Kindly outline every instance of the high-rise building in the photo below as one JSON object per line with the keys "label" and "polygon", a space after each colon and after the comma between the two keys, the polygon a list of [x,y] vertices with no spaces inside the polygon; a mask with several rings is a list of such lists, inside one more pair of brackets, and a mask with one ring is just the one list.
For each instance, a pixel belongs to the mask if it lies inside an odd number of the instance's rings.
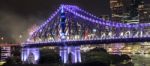
{"label": "high-rise building", "polygon": [[140,17],[140,22],[143,23],[145,23],[150,22],[150,2],[149,4],[147,3],[148,4],[145,3],[141,6],[139,6],[143,8],[140,9],[140,15],[139,19]]}
{"label": "high-rise building", "polygon": [[[141,13],[143,12],[143,7],[144,9],[143,4],[144,4],[143,0],[110,0],[111,17],[111,20],[118,22],[131,23],[139,23],[139,17],[141,17]],[[124,43],[119,44],[115,43],[117,44],[111,44],[107,46],[109,47],[106,47],[108,52],[116,53],[120,52],[119,53],[121,52],[122,53],[131,53],[131,47]]]}
{"label": "high-rise building", "polygon": [[112,15],[111,20],[115,21],[124,22],[138,21],[139,23],[139,18],[140,14],[139,16],[140,9],[144,8],[142,7],[144,2],[142,1],[144,0],[110,0],[110,6]]}
{"label": "high-rise building", "polygon": [[123,18],[119,17],[123,14],[124,9],[123,11],[123,4],[122,0],[110,0],[110,6],[112,15],[111,20],[115,21],[119,21]]}

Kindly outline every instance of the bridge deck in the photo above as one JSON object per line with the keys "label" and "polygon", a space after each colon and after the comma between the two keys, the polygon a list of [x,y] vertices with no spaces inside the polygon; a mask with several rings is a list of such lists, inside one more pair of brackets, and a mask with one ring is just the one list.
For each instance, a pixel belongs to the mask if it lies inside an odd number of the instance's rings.
{"label": "bridge deck", "polygon": [[28,44],[24,44],[24,47],[36,47],[49,46],[74,46],[85,45],[98,44],[105,44],[118,43],[124,43],[137,42],[149,42],[150,41],[150,37],[143,37],[145,38],[141,37],[143,38],[130,38],[116,39],[112,39],[98,40],[85,40],[71,41],[65,41],[51,42],[47,42],[39,43],[33,44],[35,43],[31,44],[33,43]]}

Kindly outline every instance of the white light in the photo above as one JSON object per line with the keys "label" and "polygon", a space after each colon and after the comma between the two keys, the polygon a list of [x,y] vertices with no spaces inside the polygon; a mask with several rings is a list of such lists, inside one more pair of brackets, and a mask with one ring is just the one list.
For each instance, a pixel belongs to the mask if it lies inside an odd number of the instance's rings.
{"label": "white light", "polygon": [[96,32],[98,30],[94,29],[93,28],[93,32]]}

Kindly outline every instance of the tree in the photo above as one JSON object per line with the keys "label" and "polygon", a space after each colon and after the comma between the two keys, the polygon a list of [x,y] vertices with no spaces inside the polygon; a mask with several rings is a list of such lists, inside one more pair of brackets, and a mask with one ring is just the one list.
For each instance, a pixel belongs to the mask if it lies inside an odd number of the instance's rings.
{"label": "tree", "polygon": [[110,56],[106,51],[105,49],[101,48],[96,48],[92,50],[83,54],[86,55],[82,58],[86,59],[84,61],[85,63],[96,62],[102,62],[100,63],[110,64]]}
{"label": "tree", "polygon": [[114,64],[120,64],[121,62],[128,61],[131,59],[128,55],[125,54],[121,55],[114,54],[113,56],[113,54],[109,56],[111,56],[111,63]]}
{"label": "tree", "polygon": [[13,64],[16,64],[15,61],[16,60],[11,57],[9,57],[6,59],[6,63],[3,64],[3,66],[9,66]]}
{"label": "tree", "polygon": [[122,61],[126,60],[127,61],[131,60],[131,59],[128,55],[124,54],[122,56],[121,54],[121,59]]}
{"label": "tree", "polygon": [[117,64],[121,62],[121,56],[116,54],[113,55],[113,54],[110,55],[111,59],[111,63],[113,64]]}
{"label": "tree", "polygon": [[58,53],[52,50],[48,49],[43,49],[42,51],[41,49],[41,54],[39,62],[41,64],[45,64],[56,63],[60,63],[60,59],[61,59]]}
{"label": "tree", "polygon": [[95,48],[89,51],[91,51],[102,52],[108,53],[106,52],[108,51],[103,48],[96,48],[98,47]]}

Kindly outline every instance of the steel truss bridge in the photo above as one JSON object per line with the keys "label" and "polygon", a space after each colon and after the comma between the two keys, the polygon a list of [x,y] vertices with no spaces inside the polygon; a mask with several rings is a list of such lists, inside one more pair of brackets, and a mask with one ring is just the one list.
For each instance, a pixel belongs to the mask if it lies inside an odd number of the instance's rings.
{"label": "steel truss bridge", "polygon": [[47,46],[59,46],[60,48],[60,54],[63,63],[67,63],[68,61],[68,56],[70,52],[72,55],[72,63],[76,63],[81,62],[80,47],[80,45],[91,44],[91,45],[94,44],[118,43],[131,42],[141,42],[150,41],[150,32],[149,27],[150,29],[150,23],[144,23],[132,24],[117,22],[112,21],[108,20],[105,20],[101,18],[99,18],[86,11],[82,9],[77,6],[73,5],[61,5],[42,25],[35,31],[33,33],[27,40],[27,41],[23,43],[22,56],[22,60],[23,62],[32,63],[37,63],[39,58],[39,49],[36,47]]}

